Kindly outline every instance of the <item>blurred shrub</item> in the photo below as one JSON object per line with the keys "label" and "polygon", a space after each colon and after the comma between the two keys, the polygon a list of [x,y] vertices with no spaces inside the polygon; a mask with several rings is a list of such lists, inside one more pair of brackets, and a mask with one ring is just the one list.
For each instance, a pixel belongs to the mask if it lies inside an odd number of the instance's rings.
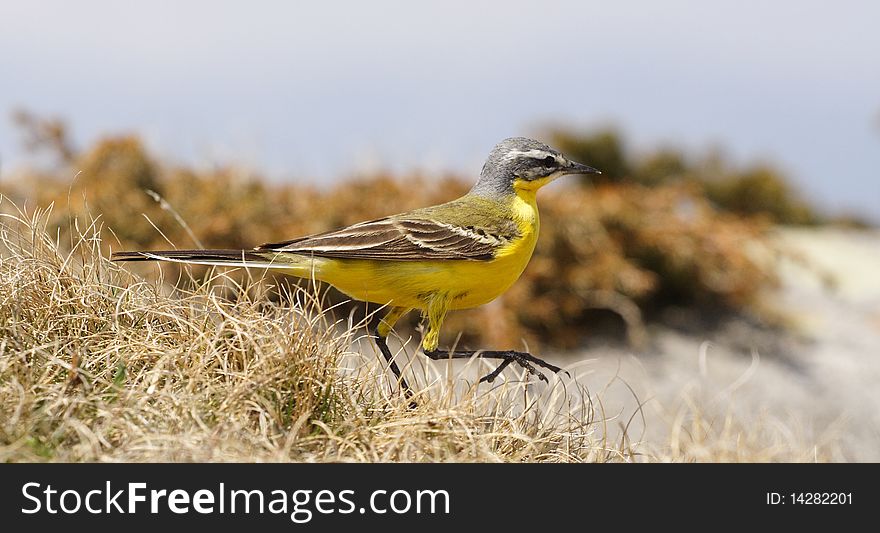
{"label": "blurred shrub", "polygon": [[13,112],[12,119],[23,135],[23,143],[26,149],[33,152],[45,151],[52,157],[56,158],[56,163],[65,164],[71,163],[75,157],[76,151],[70,140],[65,122],[57,117],[49,118],[43,118],[25,110],[18,110]]}
{"label": "blurred shrub", "polygon": [[729,165],[717,154],[709,154],[692,162],[688,161],[680,151],[664,148],[636,156],[628,152],[621,135],[613,130],[603,130],[593,133],[579,133],[566,130],[556,130],[549,135],[557,147],[574,159],[588,163],[603,171],[602,176],[587,178],[591,183],[632,182],[653,187],[669,183],[688,182],[697,184],[705,190],[705,196],[721,209],[740,215],[762,215],[779,224],[816,224],[824,221],[814,208],[804,201],[785,176],[778,170],[766,165],[742,170]]}
{"label": "blurred shrub", "polygon": [[672,149],[661,149],[638,160],[632,174],[637,177],[636,182],[651,186],[658,185],[685,178],[689,172],[689,168],[682,153]]}
{"label": "blurred shrub", "polygon": [[799,225],[820,223],[819,215],[797,195],[786,179],[773,169],[766,166],[759,166],[739,173],[725,175],[717,179],[703,181],[708,199],[729,210],[741,214],[758,214],[768,216],[775,222]]}

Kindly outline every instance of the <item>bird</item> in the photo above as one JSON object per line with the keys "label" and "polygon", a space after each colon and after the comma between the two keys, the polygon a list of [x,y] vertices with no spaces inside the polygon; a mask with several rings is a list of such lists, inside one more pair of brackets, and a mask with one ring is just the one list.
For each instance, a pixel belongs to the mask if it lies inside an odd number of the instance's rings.
{"label": "bird", "polygon": [[560,151],[532,138],[514,137],[505,139],[492,148],[473,189],[460,198],[441,204],[359,223],[339,229],[279,242],[264,243],[252,249],[210,249],[113,252],[112,261],[166,261],[191,264],[279,269],[284,274],[326,282],[353,299],[383,305],[384,314],[369,331],[406,397],[411,400],[414,395],[388,347],[387,338],[395,324],[410,311],[418,309],[425,324],[420,347],[423,354],[433,360],[479,357],[501,361],[498,367],[478,381],[491,383],[513,362],[544,381],[548,380],[536,366],[558,373],[563,370],[526,352],[511,350],[468,350],[439,348],[439,333],[449,311],[476,307],[490,302],[510,288],[526,268],[536,247],[540,225],[536,194],[539,189],[558,178],[569,174],[602,174],[598,169],[566,158]]}

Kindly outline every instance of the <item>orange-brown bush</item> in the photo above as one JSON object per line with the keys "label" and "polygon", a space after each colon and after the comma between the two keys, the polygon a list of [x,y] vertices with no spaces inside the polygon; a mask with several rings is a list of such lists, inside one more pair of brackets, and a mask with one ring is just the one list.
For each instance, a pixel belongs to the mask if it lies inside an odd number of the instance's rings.
{"label": "orange-brown bush", "polygon": [[[590,331],[590,311],[597,308],[613,310],[638,333],[642,312],[670,305],[705,305],[733,309],[749,309],[763,290],[773,283],[773,277],[747,254],[748,244],[764,242],[765,224],[716,209],[698,187],[679,181],[650,186],[636,184],[602,183],[590,188],[574,184],[555,186],[541,193],[542,233],[535,256],[520,282],[488,308],[456,314],[446,329],[450,343],[461,330],[464,344],[518,345],[523,341],[573,347]],[[180,247],[245,247],[319,231],[454,198],[468,190],[471,181],[450,177],[431,180],[416,175],[399,178],[380,176],[345,181],[329,189],[300,184],[276,184],[232,168],[201,170],[163,165],[152,158],[135,136],[105,138],[56,172],[28,175],[3,191],[7,196],[44,206],[54,201],[53,222],[64,234],[73,216],[100,216],[105,227],[119,239],[113,249]],[[674,169],[675,160],[658,160],[651,168]],[[150,265],[134,267],[146,273],[157,271]]]}
{"label": "orange-brown bush", "polygon": [[639,155],[631,154],[621,134],[613,130],[602,130],[591,133],[578,133],[567,130],[556,130],[551,133],[553,143],[576,160],[590,161],[604,172],[600,179],[604,182],[632,182],[652,186],[684,182],[700,187],[703,194],[721,210],[745,216],[758,215],[766,217],[776,223],[797,225],[823,223],[823,217],[803,199],[784,173],[766,164],[744,168],[738,168],[725,161],[720,154],[711,152],[701,157],[689,158],[679,150],[663,148]]}

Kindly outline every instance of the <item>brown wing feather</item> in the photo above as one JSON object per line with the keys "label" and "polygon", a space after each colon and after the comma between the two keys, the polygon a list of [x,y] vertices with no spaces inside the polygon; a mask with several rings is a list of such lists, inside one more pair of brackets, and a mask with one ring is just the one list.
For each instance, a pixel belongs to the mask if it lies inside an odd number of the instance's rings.
{"label": "brown wing feather", "polygon": [[496,250],[517,235],[509,229],[505,234],[497,234],[485,229],[458,226],[425,219],[408,219],[384,218],[358,224],[337,230],[283,242],[263,244],[254,250],[261,252],[288,252],[321,257],[359,259],[416,261],[423,260],[489,260],[494,258]]}

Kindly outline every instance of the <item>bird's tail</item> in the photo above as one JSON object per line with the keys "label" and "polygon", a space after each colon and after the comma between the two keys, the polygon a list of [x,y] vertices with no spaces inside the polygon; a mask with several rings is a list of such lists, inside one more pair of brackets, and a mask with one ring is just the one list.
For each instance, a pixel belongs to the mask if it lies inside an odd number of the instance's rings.
{"label": "bird's tail", "polygon": [[252,250],[231,250],[214,249],[210,250],[176,250],[154,251],[125,251],[112,253],[111,261],[165,261],[181,263],[220,266],[235,266],[261,268],[267,268],[290,269],[292,265],[285,261],[279,261],[277,255],[273,253],[259,253]]}

